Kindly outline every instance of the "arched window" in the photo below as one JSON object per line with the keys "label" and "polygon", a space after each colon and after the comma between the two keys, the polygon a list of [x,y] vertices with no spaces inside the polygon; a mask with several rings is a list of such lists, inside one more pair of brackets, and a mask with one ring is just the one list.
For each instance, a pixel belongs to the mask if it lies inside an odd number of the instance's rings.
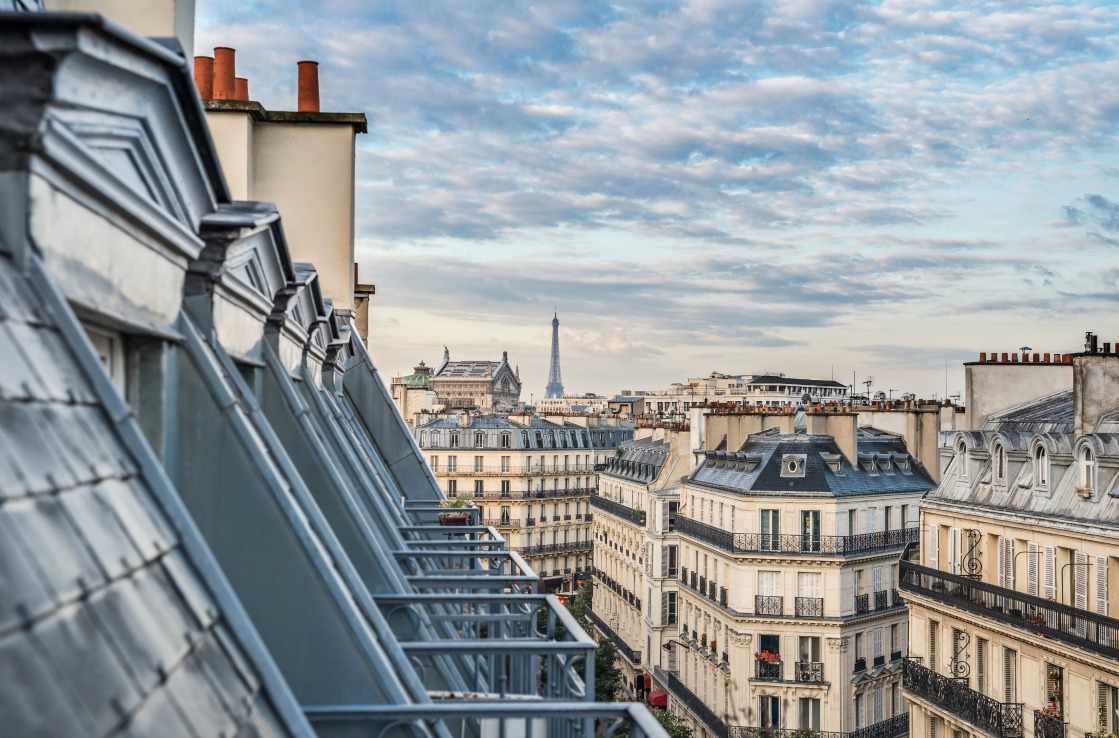
{"label": "arched window", "polygon": [[1034,457],[1034,473],[1037,487],[1044,488],[1048,486],[1049,476],[1049,464],[1047,452],[1044,446],[1038,445],[1035,450]]}
{"label": "arched window", "polygon": [[1007,466],[1007,458],[1005,449],[1001,443],[995,443],[992,449],[992,459],[994,470],[994,482],[1001,484],[1006,484]]}
{"label": "arched window", "polygon": [[958,474],[961,481],[966,481],[968,476],[968,456],[966,443],[961,437],[956,446],[956,457],[958,469]]}
{"label": "arched window", "polygon": [[1081,449],[1078,461],[1080,486],[1086,490],[1094,490],[1096,485],[1096,467],[1092,450],[1089,445],[1084,445]]}

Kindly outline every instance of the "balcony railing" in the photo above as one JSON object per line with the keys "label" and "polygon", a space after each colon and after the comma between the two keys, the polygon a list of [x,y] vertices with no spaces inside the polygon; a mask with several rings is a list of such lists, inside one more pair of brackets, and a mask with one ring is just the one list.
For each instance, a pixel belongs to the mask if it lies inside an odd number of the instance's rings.
{"label": "balcony railing", "polygon": [[728,738],[728,729],[724,721],[717,716],[709,707],[685,686],[674,674],[663,671],[659,668],[654,668],[654,674],[658,681],[664,684],[685,707],[704,723],[714,738]]}
{"label": "balcony railing", "polygon": [[869,594],[861,594],[859,595],[855,595],[854,606],[855,611],[858,615],[870,612],[869,601]]}
{"label": "balcony railing", "polygon": [[593,547],[593,541],[589,540],[582,540],[573,542],[549,544],[545,544],[523,547],[516,550],[523,556],[535,556],[562,553],[583,552],[590,551]]}
{"label": "balcony railing", "polygon": [[518,519],[506,518],[500,518],[498,519],[486,519],[483,524],[497,528],[520,528],[522,524],[522,521]]}
{"label": "balcony railing", "polygon": [[875,611],[889,609],[889,593],[884,590],[882,591],[876,591],[873,593],[874,607]]}
{"label": "balcony railing", "polygon": [[919,540],[919,530],[911,528],[845,536],[838,536],[734,533],[679,515],[676,519],[676,530],[682,534],[730,553],[767,553],[821,555],[855,555],[902,547]]}
{"label": "balcony railing", "polygon": [[[504,466],[498,465],[485,465],[480,468],[472,465],[465,466],[457,465],[453,471],[446,465],[432,468],[433,473],[439,476],[457,475],[462,476],[493,476],[512,475],[523,476],[546,475],[589,475],[594,473],[593,469],[586,465],[555,465],[551,464],[515,465]],[[471,455],[468,449],[459,453],[458,461],[462,462],[464,454],[469,462]]]}
{"label": "balcony railing", "polygon": [[781,660],[774,661],[770,661],[763,659],[755,659],[755,679],[767,681],[783,681],[783,664]]}
{"label": "balcony railing", "polygon": [[1119,620],[1100,615],[1063,604],[961,576],[947,573],[902,559],[900,563],[900,586],[903,591],[918,594],[1015,627],[1033,634],[1047,637],[1112,658],[1119,658]]}
{"label": "balcony railing", "polygon": [[621,654],[635,666],[641,664],[642,652],[633,648],[627,643],[594,612],[589,607],[584,611],[588,620],[604,635],[612,640]]}
{"label": "balcony railing", "polygon": [[468,490],[460,490],[452,496],[469,500],[488,499],[521,500],[533,500],[571,498],[585,498],[594,494],[597,489],[593,487],[581,487],[577,488],[536,490],[486,490],[482,491]]}
{"label": "balcony railing", "polygon": [[755,595],[755,614],[760,615],[783,616],[783,596],[778,596]]}
{"label": "balcony railing", "polygon": [[824,681],[823,674],[823,662],[805,662],[801,661],[795,663],[795,681],[806,683],[821,683]]}
{"label": "balcony railing", "polygon": [[795,613],[796,617],[823,617],[823,598],[795,597]]}
{"label": "balcony railing", "polygon": [[596,494],[590,498],[590,504],[594,507],[631,523],[637,526],[645,526],[646,514],[644,510],[637,510]]}
{"label": "balcony railing", "polygon": [[729,738],[903,738],[909,735],[909,713],[902,713],[848,733],[805,729],[784,729],[772,727],[759,727],[733,726],[729,728]]}
{"label": "balcony railing", "polygon": [[969,688],[964,681],[946,677],[909,659],[903,659],[903,686],[909,692],[929,702],[937,708],[948,712],[981,728],[996,738],[1023,738],[1023,703],[1002,703]]}
{"label": "balcony railing", "polygon": [[1066,734],[1066,725],[1060,718],[1035,710],[1034,713],[1034,734],[1035,738],[1065,738]]}

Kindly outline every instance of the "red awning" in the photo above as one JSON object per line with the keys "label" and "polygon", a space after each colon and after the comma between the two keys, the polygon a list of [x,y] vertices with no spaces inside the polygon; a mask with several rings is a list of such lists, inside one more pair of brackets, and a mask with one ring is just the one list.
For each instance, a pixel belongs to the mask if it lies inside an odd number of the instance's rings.
{"label": "red awning", "polygon": [[667,708],[667,693],[662,690],[651,691],[648,697],[648,701],[650,705],[663,708]]}
{"label": "red awning", "polygon": [[645,690],[651,689],[652,683],[651,675],[650,677],[647,673],[644,677],[644,686]]}

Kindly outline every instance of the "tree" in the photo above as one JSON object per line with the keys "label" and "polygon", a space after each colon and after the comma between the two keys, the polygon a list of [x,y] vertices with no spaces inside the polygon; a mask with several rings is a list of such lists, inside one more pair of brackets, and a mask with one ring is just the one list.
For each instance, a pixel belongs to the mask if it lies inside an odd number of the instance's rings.
{"label": "tree", "polygon": [[602,638],[598,643],[595,655],[595,702],[614,702],[621,683],[621,672],[617,665],[617,648],[612,638]]}
{"label": "tree", "polygon": [[670,738],[693,738],[693,732],[688,723],[677,715],[663,708],[651,707],[650,710],[652,714],[664,728]]}

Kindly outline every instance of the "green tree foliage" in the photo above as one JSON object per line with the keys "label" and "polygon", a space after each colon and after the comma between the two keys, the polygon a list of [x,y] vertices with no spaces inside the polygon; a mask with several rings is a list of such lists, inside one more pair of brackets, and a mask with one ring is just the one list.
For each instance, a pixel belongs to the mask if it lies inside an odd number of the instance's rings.
{"label": "green tree foliage", "polygon": [[693,738],[693,732],[685,720],[665,709],[655,707],[650,709],[652,714],[664,728],[670,738]]}

